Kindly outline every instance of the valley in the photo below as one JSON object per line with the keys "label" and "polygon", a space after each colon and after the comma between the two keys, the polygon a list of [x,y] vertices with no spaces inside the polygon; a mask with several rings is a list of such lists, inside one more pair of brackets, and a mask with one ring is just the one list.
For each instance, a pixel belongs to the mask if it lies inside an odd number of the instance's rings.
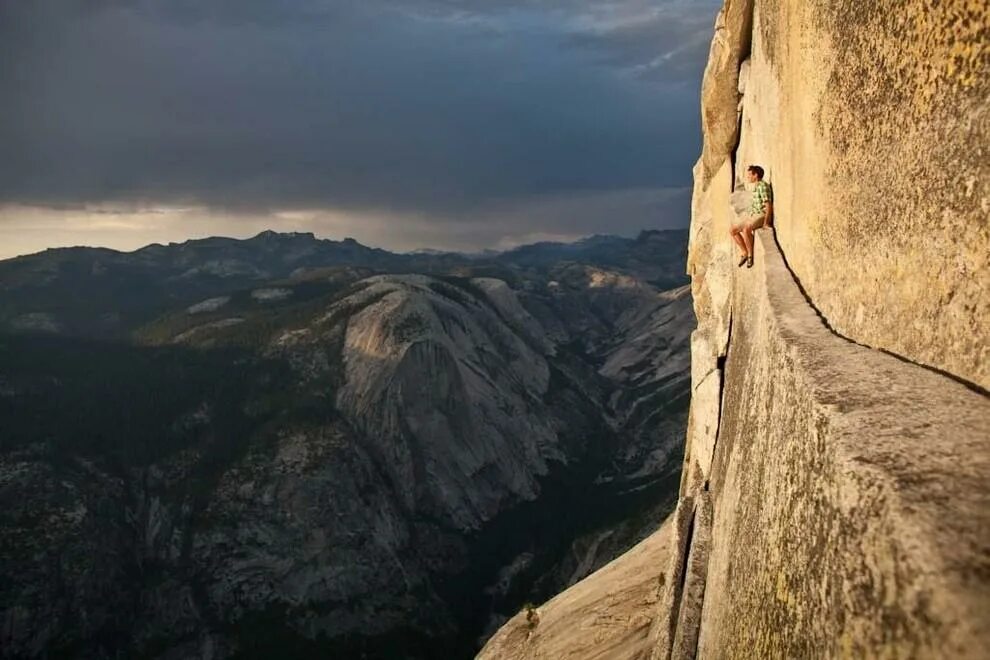
{"label": "valley", "polygon": [[675,502],[690,389],[689,337],[694,321],[684,270],[685,232],[645,232],[633,239],[598,236],[573,244],[539,244],[484,257],[443,253],[396,254],[300,234],[263,234],[245,241],[210,239],[123,253],[82,248],[49,251],[0,263],[0,499],[3,521],[1,601],[8,649],[26,657],[48,650],[67,657],[211,657],[301,657],[315,652],[346,657],[472,657],[493,631],[527,601],[542,601],[609,561],[657,527]]}

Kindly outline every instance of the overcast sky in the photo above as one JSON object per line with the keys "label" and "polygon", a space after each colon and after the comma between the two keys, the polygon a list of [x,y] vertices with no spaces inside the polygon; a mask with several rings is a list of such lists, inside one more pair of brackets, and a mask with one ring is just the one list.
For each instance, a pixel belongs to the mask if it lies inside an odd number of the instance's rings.
{"label": "overcast sky", "polygon": [[692,168],[700,149],[698,90],[720,0],[0,0],[0,258],[60,245],[104,245],[121,249],[208,235],[250,236],[263,229],[311,231],[328,238],[351,236],[368,244],[394,249],[503,247],[546,238],[568,239],[595,232],[633,234],[640,229],[687,226]]}

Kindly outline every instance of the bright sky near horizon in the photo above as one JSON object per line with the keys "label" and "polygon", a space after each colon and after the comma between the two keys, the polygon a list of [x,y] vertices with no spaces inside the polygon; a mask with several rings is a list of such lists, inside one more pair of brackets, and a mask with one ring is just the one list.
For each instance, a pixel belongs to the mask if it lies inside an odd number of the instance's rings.
{"label": "bright sky near horizon", "polygon": [[299,0],[35,0],[0,3],[0,238],[0,259],[63,245],[98,245],[122,249],[212,235],[250,236],[264,229],[303,231],[399,250],[429,247],[470,250],[601,233],[632,234],[642,228],[682,227],[688,223],[691,168],[700,150],[698,95],[719,0]]}

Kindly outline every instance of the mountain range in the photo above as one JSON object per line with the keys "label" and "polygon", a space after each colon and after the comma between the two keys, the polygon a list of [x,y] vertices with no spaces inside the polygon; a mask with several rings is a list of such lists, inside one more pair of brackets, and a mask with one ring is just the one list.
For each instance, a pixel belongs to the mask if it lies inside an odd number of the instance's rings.
{"label": "mountain range", "polygon": [[499,253],[395,253],[306,234],[265,232],[247,240],[212,238],[122,252],[93,248],[54,249],[0,262],[0,607],[2,657],[165,658],[302,657],[316,653],[367,658],[471,658],[489,633],[527,601],[545,599],[599,567],[649,533],[668,512],[676,495],[690,387],[689,342],[694,320],[685,272],[687,231],[644,231],[637,237],[594,236],[574,243],[538,243]]}

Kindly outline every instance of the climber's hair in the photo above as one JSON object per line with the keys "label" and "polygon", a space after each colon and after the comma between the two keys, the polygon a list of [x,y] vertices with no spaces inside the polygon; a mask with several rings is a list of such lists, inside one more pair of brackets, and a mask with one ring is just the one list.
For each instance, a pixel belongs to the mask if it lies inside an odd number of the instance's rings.
{"label": "climber's hair", "polygon": [[746,170],[755,174],[758,180],[762,180],[764,176],[764,169],[757,165],[750,165]]}

